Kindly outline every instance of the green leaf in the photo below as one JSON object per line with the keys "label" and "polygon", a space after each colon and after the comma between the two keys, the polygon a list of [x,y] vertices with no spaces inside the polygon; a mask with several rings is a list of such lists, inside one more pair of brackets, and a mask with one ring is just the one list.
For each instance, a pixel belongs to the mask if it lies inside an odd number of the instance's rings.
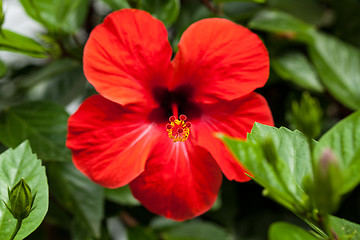
{"label": "green leaf", "polygon": [[24,9],[28,15],[46,27],[49,31],[53,33],[63,32],[71,34],[77,31],[83,24],[88,12],[89,7],[89,0],[20,0],[21,4],[23,5]]}
{"label": "green leaf", "polygon": [[330,224],[331,228],[335,231],[339,238],[337,239],[346,240],[355,240],[360,239],[360,225],[354,223],[346,220],[344,219],[338,218],[334,216],[330,216]]}
{"label": "green leaf", "polygon": [[238,1],[234,2],[225,2],[221,4],[221,10],[225,16],[233,21],[237,22],[237,21],[241,22],[245,20],[248,21],[249,18],[254,16],[254,14],[255,14],[262,9],[264,7],[260,4],[253,2],[245,1],[247,2],[241,1]]}
{"label": "green leaf", "polygon": [[77,61],[69,59],[60,59],[49,64],[32,73],[25,75],[27,76],[22,75],[15,79],[14,81],[21,95],[27,99],[32,100],[37,100],[44,99],[60,103],[65,106],[84,93],[86,89],[86,81],[83,72],[81,63]]}
{"label": "green leaf", "polygon": [[128,239],[131,240],[157,240],[159,239],[152,229],[140,227],[139,226],[137,227],[128,228]]}
{"label": "green leaf", "polygon": [[289,223],[283,222],[278,222],[273,224],[272,224],[269,230],[269,240],[317,240],[317,238],[308,232],[301,228],[295,225]]}
{"label": "green leaf", "polygon": [[105,194],[106,198],[112,201],[121,205],[136,206],[140,205],[139,201],[138,200],[134,198],[128,185],[125,186],[120,188],[115,189],[111,189],[105,188]]}
{"label": "green leaf", "polygon": [[180,11],[180,0],[141,0],[141,9],[142,9],[149,12],[155,17],[161,21],[167,26],[171,25],[175,22],[179,15]]}
{"label": "green leaf", "polygon": [[9,149],[0,155],[0,235],[0,239],[9,239],[16,225],[16,221],[11,214],[6,208],[2,201],[8,203],[8,189],[13,187],[21,178],[24,178],[34,194],[37,190],[37,194],[34,203],[34,209],[26,219],[24,219],[20,230],[14,240],[19,240],[23,239],[36,229],[44,219],[48,209],[48,189],[47,178],[45,173],[45,169],[42,165],[40,160],[32,152],[28,142],[24,142],[15,149]]}
{"label": "green leaf", "polygon": [[47,168],[50,186],[51,186],[50,190],[52,194],[57,200],[61,204],[83,222],[87,227],[93,236],[99,238],[101,233],[101,224],[104,214],[104,193],[102,187],[94,183],[76,169],[72,163],[50,163]]}
{"label": "green leaf", "polygon": [[231,239],[229,234],[221,227],[209,222],[195,221],[189,221],[180,224],[173,228],[163,233],[164,240],[217,240],[221,239],[223,240],[227,240]]}
{"label": "green leaf", "polygon": [[65,147],[65,143],[67,131],[67,124],[68,114],[63,107],[54,103],[42,101],[38,101],[36,102],[29,102],[12,107],[7,108],[0,112],[0,142],[9,147],[15,147],[24,140],[28,139],[34,152],[38,154],[41,159],[49,161],[70,161],[71,157],[70,150]]}
{"label": "green leaf", "polygon": [[323,83],[331,94],[340,102],[349,108],[355,110],[360,109],[360,54],[360,50],[329,35],[319,33],[314,35],[314,43],[309,46],[310,55],[314,64],[317,69]]}
{"label": "green leaf", "polygon": [[[132,240],[128,238],[127,230],[123,223],[118,216],[114,216],[116,217],[110,217],[106,219],[106,223],[109,234],[111,238],[111,239]],[[142,240],[141,238],[138,240]]]}
{"label": "green leaf", "polygon": [[360,175],[358,174],[360,170],[360,111],[357,111],[343,120],[338,123],[331,129],[321,137],[319,141],[314,150],[314,159],[318,161],[324,149],[329,148],[333,150],[335,154],[338,159],[342,172],[343,180],[341,191],[344,194],[350,191],[359,184],[360,180]]}
{"label": "green leaf", "polygon": [[271,62],[272,63],[272,67],[276,72],[279,76],[286,80],[288,80],[305,89],[317,92],[323,92],[323,87],[321,82],[317,75],[317,74],[314,68],[305,56],[305,55],[299,52],[288,52],[283,55],[279,57],[273,58]]}
{"label": "green leaf", "polygon": [[[305,179],[312,181],[312,170],[310,150],[307,139],[300,131],[291,131],[283,127],[279,129],[273,127],[256,123],[247,138],[247,142],[236,139],[231,139],[223,136],[224,142],[230,149],[245,168],[254,176],[254,180],[265,188],[265,194],[269,194],[269,196],[292,211],[297,212],[299,208],[307,207],[308,201],[308,197],[306,193],[306,184]],[[274,155],[270,158],[265,155],[264,149],[269,149],[271,154],[266,155]],[[269,146],[268,141],[273,143],[273,149]]]}
{"label": "green leaf", "polygon": [[105,2],[110,8],[114,10],[118,10],[124,8],[129,8],[131,7],[127,1],[128,0],[103,0],[103,2]]}
{"label": "green leaf", "polygon": [[279,0],[268,0],[267,5],[269,8],[276,9],[280,11],[285,12],[304,21],[308,23],[314,24],[319,24],[323,23],[324,19],[324,9],[321,1],[317,0],[303,0],[299,1]]}
{"label": "green leaf", "polygon": [[0,78],[4,77],[5,76],[7,71],[7,67],[4,62],[0,60]]}
{"label": "green leaf", "polygon": [[312,40],[312,36],[315,30],[312,26],[286,13],[278,11],[272,10],[263,10],[258,13],[249,23],[249,27],[258,30],[266,31],[279,34],[286,34],[290,38],[295,39],[300,41],[309,42]]}
{"label": "green leaf", "polygon": [[14,52],[24,54],[32,57],[41,58],[47,58],[48,56],[47,49],[43,46],[34,40],[30,38],[24,36],[11,31],[2,29],[0,35],[0,50]]}

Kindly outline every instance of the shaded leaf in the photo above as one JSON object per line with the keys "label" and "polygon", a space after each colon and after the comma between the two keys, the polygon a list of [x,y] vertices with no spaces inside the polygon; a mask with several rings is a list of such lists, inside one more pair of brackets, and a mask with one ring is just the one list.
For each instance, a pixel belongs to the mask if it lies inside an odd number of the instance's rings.
{"label": "shaded leaf", "polygon": [[331,94],[340,102],[349,108],[355,110],[360,109],[360,50],[329,35],[318,33],[314,35],[314,43],[309,46],[310,55],[314,64],[317,69],[323,83]]}
{"label": "shaded leaf", "polygon": [[262,10],[249,22],[248,26],[253,29],[266,31],[279,34],[285,34],[290,38],[295,39],[306,42],[311,42],[313,34],[315,30],[312,26],[296,18],[289,14],[283,12],[272,10]]}
{"label": "shaded leaf", "polygon": [[223,240],[227,240],[231,239],[229,234],[221,227],[209,222],[195,221],[189,221],[180,224],[173,228],[168,231],[164,232],[164,240],[217,240],[221,239]]}
{"label": "shaded leaf", "polygon": [[167,26],[171,25],[175,22],[179,15],[180,11],[180,0],[141,0],[141,9],[150,12],[153,16],[157,18],[161,21]]}
{"label": "shaded leaf", "polygon": [[137,206],[140,205],[139,201],[133,197],[132,193],[128,185],[125,186],[120,188],[115,189],[111,189],[105,188],[105,194],[106,198],[116,203],[123,205],[133,206]]}
{"label": "shaded leaf", "polygon": [[103,2],[105,2],[111,9],[116,10],[124,8],[130,8],[130,7],[129,3],[125,0],[103,0]]}
{"label": "shaded leaf", "polygon": [[317,92],[321,92],[324,90],[321,82],[317,75],[316,71],[311,64],[307,59],[303,53],[297,52],[289,52],[281,56],[272,59],[272,66],[278,75],[284,79],[289,80],[299,86],[305,89]]}
{"label": "shaded leaf", "polygon": [[24,140],[28,139],[34,152],[38,154],[41,159],[51,161],[71,161],[71,156],[70,151],[65,147],[65,143],[67,130],[67,124],[68,114],[63,107],[54,103],[42,101],[35,102],[29,102],[4,109],[0,114],[0,142],[9,147],[15,147]]}
{"label": "shaded leaf", "polygon": [[30,100],[36,100],[45,99],[57,102],[65,106],[73,101],[77,97],[85,92],[86,82],[83,72],[81,63],[77,61],[69,59],[61,59],[53,62],[39,69],[39,70],[29,74],[20,76],[14,80],[18,89],[22,89],[18,93]]}
{"label": "shaded leaf", "polygon": [[0,239],[9,239],[16,225],[16,221],[11,214],[6,208],[4,203],[1,201],[5,201],[8,205],[8,188],[12,188],[21,178],[24,178],[31,189],[33,194],[37,191],[34,203],[34,209],[25,220],[24,219],[20,230],[14,240],[19,240],[23,239],[37,228],[43,220],[48,210],[48,187],[47,178],[45,173],[45,169],[42,165],[40,160],[32,152],[28,142],[24,142],[15,149],[9,149],[0,155],[0,233]]}
{"label": "shaded leaf", "polygon": [[[112,240],[130,240],[130,238],[128,238],[128,233],[126,228],[122,222],[118,217],[111,217],[106,219],[106,224],[110,235]],[[141,238],[139,238],[139,240],[143,239]]]}
{"label": "shaded leaf", "polygon": [[131,240],[158,240],[158,238],[156,234],[150,228],[138,227],[131,227],[133,228],[128,228],[128,239]]}
{"label": "shaded leaf", "polygon": [[0,78],[4,77],[7,71],[7,67],[4,62],[0,60]]}
{"label": "shaded leaf", "polygon": [[52,163],[47,166],[50,187],[50,191],[57,200],[60,203],[86,225],[92,235],[93,236],[99,238],[101,233],[101,224],[104,214],[104,197],[103,188],[94,183],[76,169],[72,163]]}
{"label": "shaded leaf", "polygon": [[216,0],[213,2],[217,3],[232,2],[251,2],[260,3],[264,3],[267,1],[265,0]]}

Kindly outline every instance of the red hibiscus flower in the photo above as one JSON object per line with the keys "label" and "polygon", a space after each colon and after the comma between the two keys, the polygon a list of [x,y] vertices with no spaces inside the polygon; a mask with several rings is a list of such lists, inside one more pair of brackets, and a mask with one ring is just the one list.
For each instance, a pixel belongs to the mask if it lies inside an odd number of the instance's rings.
{"label": "red hibiscus flower", "polygon": [[222,181],[222,172],[229,180],[248,181],[248,177],[220,140],[215,137],[213,133],[220,132],[234,137],[245,138],[255,121],[269,125],[273,124],[271,113],[265,99],[252,91],[264,85],[267,80],[269,72],[269,62],[267,50],[257,36],[249,30],[226,19],[215,18],[205,19],[192,24],[183,34],[179,44],[179,50],[172,60],[172,50],[167,38],[167,30],[161,22],[144,11],[127,9],[113,12],[98,26],[92,32],[84,50],[84,72],[88,81],[93,85],[100,94],[87,99],[70,118],[67,145],[72,151],[74,163],[78,169],[95,182],[109,188],[117,188],[129,184],[133,194],[146,208],[155,213],[178,220],[188,219],[202,214],[214,204]]}

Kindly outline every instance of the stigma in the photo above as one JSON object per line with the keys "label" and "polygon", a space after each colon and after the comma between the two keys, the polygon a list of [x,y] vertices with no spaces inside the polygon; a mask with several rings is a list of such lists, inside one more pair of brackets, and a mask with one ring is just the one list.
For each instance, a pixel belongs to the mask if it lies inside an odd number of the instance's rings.
{"label": "stigma", "polygon": [[182,142],[186,141],[190,133],[191,122],[186,122],[187,117],[184,115],[180,115],[178,120],[175,116],[171,116],[169,119],[169,122],[171,122],[166,125],[166,129],[168,133],[169,138],[173,140],[175,142]]}

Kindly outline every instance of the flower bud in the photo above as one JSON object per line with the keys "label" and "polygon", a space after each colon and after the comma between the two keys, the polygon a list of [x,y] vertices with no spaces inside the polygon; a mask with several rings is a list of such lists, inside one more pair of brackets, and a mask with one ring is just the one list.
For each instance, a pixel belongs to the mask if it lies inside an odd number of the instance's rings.
{"label": "flower bud", "polygon": [[331,149],[327,148],[323,150],[323,151],[320,157],[317,168],[314,173],[315,187],[314,194],[316,205],[320,212],[324,214],[330,213],[336,210],[340,201],[340,190],[342,182],[342,176],[340,168],[339,163],[334,153]]}
{"label": "flower bud", "polygon": [[30,213],[33,209],[32,207],[36,196],[36,191],[33,197],[31,191],[31,189],[23,178],[11,189],[12,190],[8,189],[8,194],[10,205],[10,207],[4,202],[6,206],[15,219],[20,220],[22,220],[28,217]]}
{"label": "flower bud", "polygon": [[321,130],[321,124],[322,126],[321,120],[323,112],[319,103],[316,98],[312,98],[308,92],[305,92],[302,97],[301,102],[292,102],[292,109],[291,122],[294,126],[297,129],[304,133],[304,135],[311,139],[315,138],[320,134]]}

